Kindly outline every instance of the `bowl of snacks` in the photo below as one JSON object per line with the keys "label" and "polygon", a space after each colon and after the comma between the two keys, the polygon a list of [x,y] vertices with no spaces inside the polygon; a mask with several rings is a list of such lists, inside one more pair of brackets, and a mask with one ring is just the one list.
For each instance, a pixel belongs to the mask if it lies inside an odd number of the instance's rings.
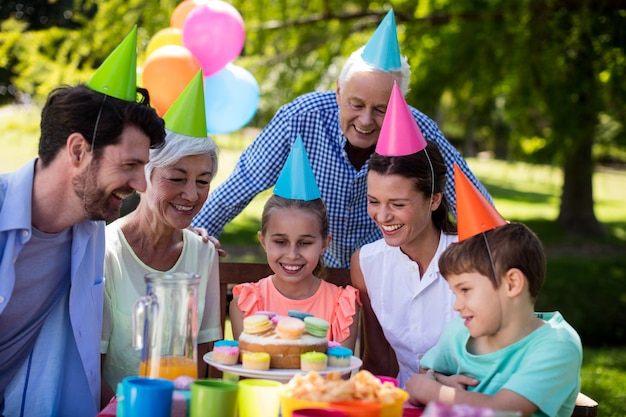
{"label": "bowl of snacks", "polygon": [[343,379],[339,373],[332,372],[324,377],[313,371],[306,374],[295,375],[290,381],[281,388],[281,417],[292,417],[293,411],[303,408],[333,409],[333,403],[340,403],[362,401],[364,406],[372,402],[380,405],[379,417],[401,417],[404,403],[408,398],[408,393],[389,382],[382,382],[368,371],[361,370],[349,379]]}

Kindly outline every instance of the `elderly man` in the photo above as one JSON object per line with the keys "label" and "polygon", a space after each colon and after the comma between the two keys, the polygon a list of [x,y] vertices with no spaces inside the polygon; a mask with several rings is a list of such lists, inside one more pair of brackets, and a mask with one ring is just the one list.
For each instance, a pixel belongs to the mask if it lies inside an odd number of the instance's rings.
{"label": "elderly man", "polygon": [[[406,58],[400,55],[393,11],[389,11],[365,47],[352,53],[338,77],[336,91],[315,92],[306,94],[283,106],[248,148],[244,151],[229,178],[211,193],[201,212],[194,219],[193,226],[206,228],[210,235],[219,237],[225,225],[241,212],[258,193],[273,186],[297,136],[301,136],[323,199],[328,207],[329,227],[332,240],[324,255],[325,264],[330,267],[348,267],[352,253],[363,245],[378,240],[383,236],[367,214],[366,182],[367,162],[374,151],[394,82],[397,82],[404,95],[408,90],[410,71]],[[445,138],[435,123],[417,109],[410,109],[426,139],[436,142],[444,158],[448,171],[448,182],[445,193],[453,211],[456,201],[452,174],[455,161],[487,198],[487,193],[471,172],[458,152]]]}

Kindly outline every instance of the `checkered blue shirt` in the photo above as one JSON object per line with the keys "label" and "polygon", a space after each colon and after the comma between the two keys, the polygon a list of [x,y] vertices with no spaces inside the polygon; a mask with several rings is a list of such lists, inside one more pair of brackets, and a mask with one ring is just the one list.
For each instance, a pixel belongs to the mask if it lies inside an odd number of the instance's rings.
{"label": "checkered blue shirt", "polygon": [[[366,183],[367,163],[357,172],[350,162],[344,148],[347,139],[343,136],[339,121],[339,110],[334,91],[306,93],[282,107],[249,147],[245,149],[229,178],[209,195],[207,202],[194,219],[193,226],[206,228],[210,235],[218,236],[222,233],[224,226],[240,213],[258,193],[271,187],[275,184],[297,135],[301,136],[323,199],[327,205],[331,243],[324,256],[325,264],[330,267],[348,267],[352,253],[363,245],[382,238],[382,234],[367,213]],[[455,213],[456,202],[453,177],[454,161],[484,195],[491,199],[484,188],[473,175],[458,152],[445,138],[435,123],[418,110],[410,108],[425,138],[437,143],[446,163],[448,179],[445,190],[445,195]]]}

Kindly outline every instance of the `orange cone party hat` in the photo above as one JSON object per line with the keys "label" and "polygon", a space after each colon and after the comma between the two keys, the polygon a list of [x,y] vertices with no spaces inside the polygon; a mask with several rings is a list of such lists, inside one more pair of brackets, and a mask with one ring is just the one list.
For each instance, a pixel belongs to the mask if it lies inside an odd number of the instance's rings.
{"label": "orange cone party hat", "polygon": [[385,156],[400,156],[413,154],[425,148],[427,145],[426,141],[401,92],[395,80],[394,83],[376,147],[376,153]]}
{"label": "orange cone party hat", "polygon": [[459,242],[476,235],[496,228],[507,223],[507,222],[469,180],[455,162],[454,167],[454,176],[456,192],[457,218],[458,240]]}

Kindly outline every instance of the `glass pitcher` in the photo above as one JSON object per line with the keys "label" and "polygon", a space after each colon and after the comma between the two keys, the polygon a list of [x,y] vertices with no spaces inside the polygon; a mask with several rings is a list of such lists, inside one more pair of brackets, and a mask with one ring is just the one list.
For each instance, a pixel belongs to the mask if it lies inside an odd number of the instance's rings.
{"label": "glass pitcher", "polygon": [[141,297],[135,302],[133,314],[133,348],[142,351],[138,375],[153,378],[164,378],[172,380],[183,375],[197,378],[198,297],[199,275],[185,272],[175,273],[151,273],[144,276],[147,288],[146,295]]}

